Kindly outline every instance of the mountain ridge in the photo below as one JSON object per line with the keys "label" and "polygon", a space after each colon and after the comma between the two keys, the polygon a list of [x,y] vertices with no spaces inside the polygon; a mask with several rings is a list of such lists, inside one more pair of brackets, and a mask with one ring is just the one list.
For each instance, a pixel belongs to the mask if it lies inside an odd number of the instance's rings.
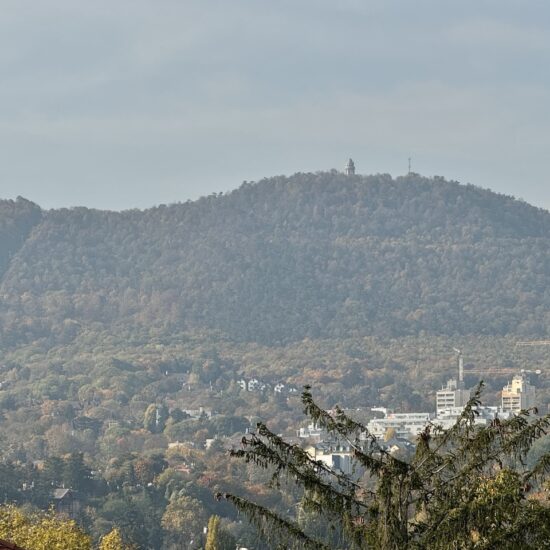
{"label": "mountain ridge", "polygon": [[236,340],[275,344],[310,338],[355,335],[410,335],[424,331],[435,334],[511,334],[544,336],[548,334],[548,239],[550,235],[550,213],[508,196],[438,178],[427,179],[415,174],[394,179],[387,175],[347,176],[333,171],[267,178],[225,194],[214,194],[196,201],[117,212],[78,208],[41,211],[39,220],[31,216],[33,223],[1,275],[0,342],[8,346],[47,340],[53,344],[68,340],[86,324],[162,327],[166,330],[215,329]]}

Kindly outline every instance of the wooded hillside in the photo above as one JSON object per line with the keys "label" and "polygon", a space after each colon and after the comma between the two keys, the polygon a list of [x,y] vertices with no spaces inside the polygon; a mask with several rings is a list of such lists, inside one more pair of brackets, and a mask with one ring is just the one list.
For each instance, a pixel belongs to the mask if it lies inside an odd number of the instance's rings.
{"label": "wooded hillside", "polygon": [[148,326],[167,333],[174,330],[215,330],[233,340],[275,345],[310,338],[333,338],[368,335],[397,337],[419,334],[548,336],[550,329],[549,253],[550,213],[517,200],[469,185],[412,175],[394,179],[387,175],[350,177],[334,172],[271,178],[243,186],[227,195],[212,195],[194,202],[119,213],[78,208],[42,212],[27,200],[0,203],[1,344],[7,347],[37,341],[50,345],[70,342],[87,326],[126,331]]}

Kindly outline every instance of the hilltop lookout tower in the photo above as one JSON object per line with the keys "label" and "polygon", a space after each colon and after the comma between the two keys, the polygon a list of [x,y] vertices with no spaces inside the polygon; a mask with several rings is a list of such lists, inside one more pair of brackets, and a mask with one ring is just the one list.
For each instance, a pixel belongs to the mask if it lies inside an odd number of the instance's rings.
{"label": "hilltop lookout tower", "polygon": [[350,158],[348,161],[344,171],[346,175],[350,176],[351,175],[355,175],[355,165],[352,159]]}

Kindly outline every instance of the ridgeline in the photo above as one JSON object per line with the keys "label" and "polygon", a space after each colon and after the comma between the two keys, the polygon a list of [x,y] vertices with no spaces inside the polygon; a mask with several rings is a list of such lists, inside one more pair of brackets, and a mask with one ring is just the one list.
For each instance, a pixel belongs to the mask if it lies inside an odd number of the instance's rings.
{"label": "ridgeline", "polygon": [[24,199],[0,202],[0,344],[6,349],[35,342],[47,347],[70,342],[89,327],[126,332],[153,328],[156,334],[200,330],[213,331],[234,342],[254,342],[265,345],[283,345],[304,339],[379,336],[401,337],[421,334],[457,336],[477,335],[547,337],[550,332],[550,276],[549,261],[550,213],[509,197],[469,185],[412,175],[395,179],[387,175],[349,176],[333,172],[267,178],[224,195],[213,195],[191,202],[157,207],[143,211],[110,212],[79,208],[45,211]]}

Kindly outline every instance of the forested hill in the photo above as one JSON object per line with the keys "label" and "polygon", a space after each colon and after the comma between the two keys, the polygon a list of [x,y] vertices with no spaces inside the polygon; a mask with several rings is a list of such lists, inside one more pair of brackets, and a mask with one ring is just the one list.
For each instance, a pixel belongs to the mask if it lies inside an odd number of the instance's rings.
{"label": "forested hill", "polygon": [[40,340],[47,344],[68,342],[91,326],[129,333],[140,326],[159,334],[175,330],[217,330],[222,338],[273,344],[309,338],[367,335],[399,336],[419,333],[455,335],[484,334],[538,337],[550,335],[550,213],[511,198],[472,186],[414,175],[395,179],[386,175],[349,177],[332,171],[266,179],[224,195],[212,195],[194,202],[119,213],[78,208],[42,212],[29,201],[0,202],[0,276],[0,343],[5,347]]}
{"label": "forested hill", "polygon": [[15,201],[11,200],[0,201],[0,277],[5,272],[12,257],[14,257],[20,248],[24,243],[33,227],[40,222],[42,215],[40,208],[35,204],[20,197]]}

